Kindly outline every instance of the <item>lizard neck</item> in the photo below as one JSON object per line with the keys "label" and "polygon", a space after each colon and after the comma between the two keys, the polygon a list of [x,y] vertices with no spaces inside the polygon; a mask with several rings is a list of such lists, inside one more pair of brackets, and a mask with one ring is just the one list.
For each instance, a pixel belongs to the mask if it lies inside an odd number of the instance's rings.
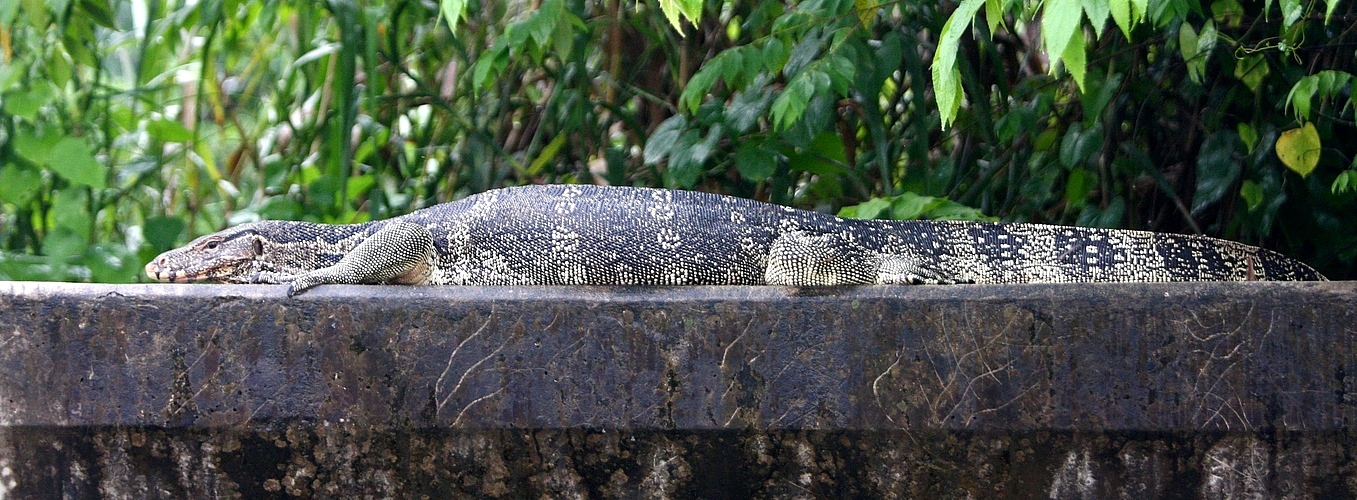
{"label": "lizard neck", "polygon": [[336,263],[381,225],[382,221],[359,224],[333,225],[296,221],[268,221],[259,223],[256,229],[264,242],[264,250],[257,260],[258,270],[286,274],[295,274],[327,267]]}

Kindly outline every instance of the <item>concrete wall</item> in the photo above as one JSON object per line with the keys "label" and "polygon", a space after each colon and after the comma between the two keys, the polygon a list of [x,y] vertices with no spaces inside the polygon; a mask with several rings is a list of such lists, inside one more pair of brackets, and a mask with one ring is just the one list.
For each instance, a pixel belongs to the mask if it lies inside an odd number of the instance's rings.
{"label": "concrete wall", "polygon": [[1357,412],[1349,387],[1357,383],[1357,282],[875,287],[811,290],[766,287],[602,288],[554,287],[442,288],[325,286],[291,299],[275,286],[138,285],[116,286],[0,282],[0,489],[13,495],[232,496],[377,494],[383,496],[812,496],[1033,495],[1063,497],[1201,494],[1357,495],[1357,436],[1349,428]]}

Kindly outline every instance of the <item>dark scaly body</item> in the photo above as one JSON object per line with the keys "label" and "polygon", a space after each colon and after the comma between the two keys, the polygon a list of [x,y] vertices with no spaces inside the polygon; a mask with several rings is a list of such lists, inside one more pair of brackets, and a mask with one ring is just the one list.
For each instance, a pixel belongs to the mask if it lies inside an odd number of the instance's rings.
{"label": "dark scaly body", "polygon": [[[147,267],[149,275],[171,282],[176,275],[230,282],[289,282],[285,277],[334,265],[365,240],[391,227],[427,229],[434,249],[417,273],[405,272],[394,281],[432,285],[576,284],[591,285],[794,284],[849,284],[855,282],[899,282],[891,279],[830,278],[831,283],[812,278],[781,279],[781,271],[769,271],[769,251],[786,235],[831,235],[824,251],[810,243],[815,262],[859,259],[864,255],[906,265],[910,282],[967,282],[982,283],[1249,280],[1324,280],[1310,267],[1270,251],[1230,241],[1200,236],[1043,225],[931,221],[888,221],[852,220],[739,198],[688,191],[596,186],[526,186],[492,191],[387,220],[340,226],[274,221],[243,225],[201,238],[183,249],[170,251]],[[209,250],[187,251],[210,240],[257,239],[258,255],[230,272],[205,273],[189,261],[212,261]],[[802,247],[777,247],[775,260],[790,248],[793,255]]]}

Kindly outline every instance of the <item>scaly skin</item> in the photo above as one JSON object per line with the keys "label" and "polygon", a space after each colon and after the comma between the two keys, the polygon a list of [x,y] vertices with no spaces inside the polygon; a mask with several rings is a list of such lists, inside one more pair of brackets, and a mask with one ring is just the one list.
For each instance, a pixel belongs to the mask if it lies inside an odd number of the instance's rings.
{"label": "scaly skin", "polygon": [[1325,280],[1323,276],[1302,263],[1261,248],[1202,236],[1028,224],[1008,224],[943,221],[883,221],[847,219],[721,195],[661,189],[572,185],[568,186],[528,186],[496,190],[386,220],[354,225],[325,225],[301,222],[269,221],[241,225],[201,238],[158,257],[146,266],[148,276],[166,282],[288,283],[292,294],[324,283],[385,283],[423,285],[774,285],[805,286],[888,284],[1294,280]]}

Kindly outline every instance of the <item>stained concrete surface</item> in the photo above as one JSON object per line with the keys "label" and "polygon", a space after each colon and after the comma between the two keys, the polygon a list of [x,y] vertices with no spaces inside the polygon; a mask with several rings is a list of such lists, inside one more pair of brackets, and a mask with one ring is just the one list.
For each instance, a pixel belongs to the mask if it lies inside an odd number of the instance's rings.
{"label": "stained concrete surface", "polygon": [[773,287],[578,288],[564,287],[441,288],[324,286],[292,299],[279,286],[0,284],[0,491],[18,497],[386,496],[721,497],[1118,496],[1357,496],[1357,434],[1349,428],[1357,410],[1348,389],[1357,379],[1357,282],[864,287],[802,290]]}

